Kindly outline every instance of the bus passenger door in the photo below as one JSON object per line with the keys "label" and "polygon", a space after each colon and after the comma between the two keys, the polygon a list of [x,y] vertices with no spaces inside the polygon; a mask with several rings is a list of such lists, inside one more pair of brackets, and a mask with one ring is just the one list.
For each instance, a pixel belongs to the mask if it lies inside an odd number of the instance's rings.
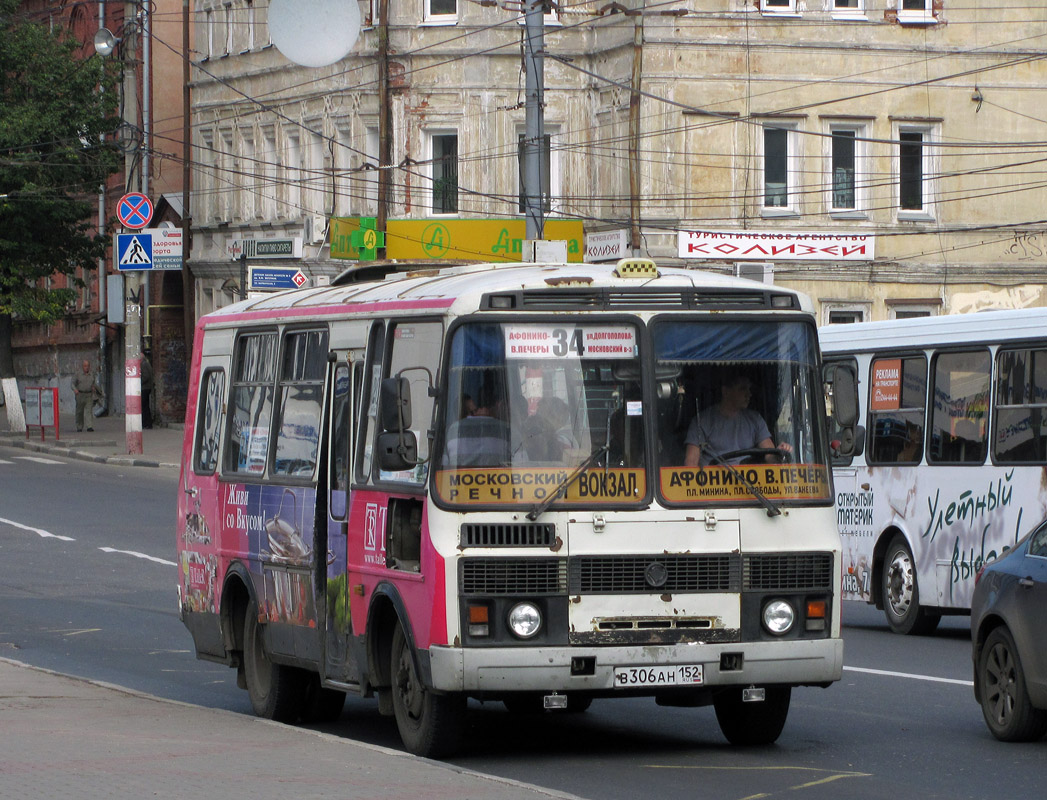
{"label": "bus passenger door", "polygon": [[329,371],[330,425],[327,447],[327,534],[325,610],[324,615],[324,675],[329,679],[344,682],[356,682],[358,673],[349,640],[351,629],[347,573],[347,528],[352,447],[363,365],[363,351],[338,351]]}

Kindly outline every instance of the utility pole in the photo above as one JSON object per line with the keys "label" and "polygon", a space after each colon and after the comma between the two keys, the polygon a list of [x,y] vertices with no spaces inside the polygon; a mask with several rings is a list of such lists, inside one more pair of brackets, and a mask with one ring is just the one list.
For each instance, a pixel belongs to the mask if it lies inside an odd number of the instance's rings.
{"label": "utility pole", "polygon": [[[386,231],[388,212],[388,197],[392,156],[392,142],[389,83],[389,33],[388,22],[389,0],[378,0],[378,72],[379,114],[377,190],[377,209],[376,228],[380,231]],[[383,246],[380,256],[384,258],[385,254]]]}
{"label": "utility pole", "polygon": [[[141,272],[131,269],[125,275],[125,435],[128,454],[143,454],[141,375],[142,308],[147,299],[142,296]],[[138,2],[125,2],[122,117],[126,130],[133,131],[138,130],[137,72]],[[139,146],[129,146],[125,148],[124,167],[126,191],[147,191],[138,168]],[[142,13],[148,13],[143,4]],[[142,141],[141,147],[148,145]]]}
{"label": "utility pole", "polygon": [[549,187],[542,187],[542,161],[545,141],[544,118],[544,24],[545,0],[527,0],[524,49],[525,89],[525,129],[523,153],[523,175],[526,221],[526,237],[528,241],[541,240],[544,235],[544,203],[543,188],[548,191]]}

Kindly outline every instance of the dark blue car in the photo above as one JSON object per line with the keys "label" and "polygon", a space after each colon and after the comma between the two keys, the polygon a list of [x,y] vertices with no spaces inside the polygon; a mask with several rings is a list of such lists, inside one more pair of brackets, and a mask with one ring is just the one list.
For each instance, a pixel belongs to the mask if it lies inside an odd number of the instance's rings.
{"label": "dark blue car", "polygon": [[979,575],[972,601],[972,631],[975,697],[980,702],[986,723],[994,736],[1001,741],[1030,741],[1042,738],[1047,731],[1047,521],[1043,521],[1037,528],[997,559],[986,564]]}

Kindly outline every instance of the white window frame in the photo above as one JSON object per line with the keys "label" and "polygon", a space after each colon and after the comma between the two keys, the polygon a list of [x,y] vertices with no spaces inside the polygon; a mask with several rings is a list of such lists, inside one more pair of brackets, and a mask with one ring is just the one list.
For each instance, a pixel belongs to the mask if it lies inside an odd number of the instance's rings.
{"label": "white window frame", "polygon": [[[758,200],[761,216],[766,217],[788,217],[797,216],[801,213],[802,163],[800,148],[799,122],[795,120],[775,120],[764,120],[761,125],[758,138],[758,161],[760,194]],[[767,168],[765,146],[765,140],[767,129],[780,129],[786,131],[786,202],[784,206],[768,206],[766,178]]]}
{"label": "white window frame", "polygon": [[246,0],[245,14],[246,28],[246,43],[243,52],[249,52],[253,50],[255,46],[255,12],[253,0]]}
{"label": "white window frame", "polygon": [[[926,316],[938,316],[941,312],[941,302],[937,300],[918,300],[896,299],[886,301],[889,319],[908,319]],[[899,312],[903,313],[899,317]]]}
{"label": "white window frame", "polygon": [[215,18],[214,9],[206,9],[204,21],[206,40],[206,58],[211,60],[215,55],[214,39],[215,23]]}
{"label": "white window frame", "polygon": [[[915,24],[919,25],[936,24],[937,20],[934,15],[933,10],[933,0],[922,0],[922,8],[903,8],[907,0],[897,0],[897,14],[898,22],[902,24]],[[921,5],[920,0],[912,0],[912,5]]]}
{"label": "white window frame", "polygon": [[[455,218],[461,213],[461,134],[456,128],[433,128],[425,132],[426,167],[425,172],[426,183],[425,190],[425,211],[427,216],[443,218]],[[458,158],[457,162],[458,188],[455,211],[447,212],[434,210],[435,199],[433,189],[436,179],[436,172],[434,138],[443,136],[454,136],[458,144]]]}
{"label": "white window frame", "polygon": [[242,129],[240,133],[241,157],[240,161],[239,190],[241,201],[242,215],[245,221],[250,221],[260,214],[261,204],[259,196],[261,184],[260,175],[260,165],[257,156],[254,131],[250,129]]}
{"label": "white window frame", "polygon": [[426,26],[447,25],[453,25],[457,24],[459,16],[458,5],[463,0],[455,0],[455,11],[452,13],[435,13],[432,9],[432,0],[422,0],[423,4],[422,25]]}
{"label": "white window frame", "polygon": [[224,34],[224,46],[223,55],[231,55],[233,51],[234,16],[231,2],[223,5]]}
{"label": "white window frame", "polygon": [[761,14],[765,16],[778,16],[799,17],[800,15],[797,9],[797,0],[774,0],[775,5],[769,5],[769,0],[759,0],[759,6]]}
{"label": "white window frame", "polygon": [[[868,200],[868,193],[865,176],[869,174],[869,164],[867,124],[863,121],[855,120],[826,120],[825,125],[825,143],[826,207],[831,217],[838,218],[867,218]],[[835,180],[833,158],[834,134],[838,132],[850,132],[854,134],[854,156],[853,173],[854,207],[836,206]]]}
{"label": "white window frame", "polygon": [[[938,134],[939,127],[936,123],[895,120],[893,124],[892,168],[895,206],[897,219],[904,221],[932,221],[936,219],[935,206],[937,194],[938,153],[937,144],[940,138]],[[901,136],[906,133],[918,133],[922,135],[921,154],[921,209],[902,209],[901,172]]]}
{"label": "white window frame", "polygon": [[259,166],[261,175],[259,204],[260,216],[264,221],[276,217],[278,184],[277,167],[278,158],[277,149],[277,135],[275,129],[271,126],[261,128],[262,162]]}
{"label": "white window frame", "polygon": [[282,203],[277,204],[277,216],[287,219],[299,218],[302,214],[301,207],[302,193],[301,189],[302,173],[302,149],[301,131],[297,129],[285,130],[285,141],[278,180],[283,190]]}
{"label": "white window frame", "polygon": [[821,325],[838,324],[829,322],[834,313],[851,314],[857,316],[856,323],[870,320],[871,302],[828,300],[821,300]]}
{"label": "white window frame", "polygon": [[856,6],[842,6],[838,4],[840,0],[829,0],[832,4],[831,9],[831,17],[835,20],[867,20],[866,5],[866,0],[856,0]]}
{"label": "white window frame", "polygon": [[[559,213],[563,206],[562,197],[562,167],[559,147],[561,127],[557,124],[551,124],[545,123],[545,134],[550,138],[549,167],[549,207],[544,212],[548,214],[554,214]],[[517,200],[515,211],[518,215],[523,215],[527,212],[519,208],[519,198],[523,188],[521,180],[522,165],[518,156],[516,173],[517,181]],[[516,126],[516,136],[515,143],[519,154],[520,137],[526,133],[526,127],[521,124]]]}

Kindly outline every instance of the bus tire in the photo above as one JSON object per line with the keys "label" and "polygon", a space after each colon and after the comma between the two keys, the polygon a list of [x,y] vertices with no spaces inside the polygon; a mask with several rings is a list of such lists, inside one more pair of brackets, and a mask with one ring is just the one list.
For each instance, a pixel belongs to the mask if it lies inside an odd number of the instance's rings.
{"label": "bus tire", "polygon": [[760,746],[774,744],[783,730],[788,714],[791,698],[791,687],[768,687],[763,702],[742,702],[742,688],[732,688],[719,692],[714,699],[715,713],[722,733],[733,746]]}
{"label": "bus tire", "polygon": [[258,717],[291,724],[298,719],[304,697],[305,676],[301,671],[292,667],[273,663],[266,654],[262,635],[263,627],[258,622],[258,608],[253,602],[247,611],[244,627],[244,671],[248,692],[253,710]]}
{"label": "bus tire", "polygon": [[1037,741],[1047,733],[1047,712],[1032,707],[1025,680],[1025,676],[1013,637],[1005,627],[998,627],[988,635],[979,657],[978,665],[983,715],[990,732],[1000,741],[1012,742]]}
{"label": "bus tire", "polygon": [[466,711],[465,695],[458,694],[436,694],[424,685],[417,672],[413,653],[401,626],[397,625],[392,638],[391,651],[392,703],[399,733],[407,750],[415,755],[431,758],[443,758],[458,750],[464,735]]}
{"label": "bus tire", "polygon": [[310,673],[305,682],[304,697],[301,709],[301,721],[308,724],[315,723],[327,723],[337,721],[340,717],[344,707],[346,696],[344,692],[323,687],[319,675],[315,673]]}
{"label": "bus tire", "polygon": [[882,593],[885,616],[892,631],[904,635],[924,635],[932,633],[938,625],[941,615],[936,611],[921,606],[915,563],[910,548],[902,535],[895,535],[885,553],[882,571]]}

